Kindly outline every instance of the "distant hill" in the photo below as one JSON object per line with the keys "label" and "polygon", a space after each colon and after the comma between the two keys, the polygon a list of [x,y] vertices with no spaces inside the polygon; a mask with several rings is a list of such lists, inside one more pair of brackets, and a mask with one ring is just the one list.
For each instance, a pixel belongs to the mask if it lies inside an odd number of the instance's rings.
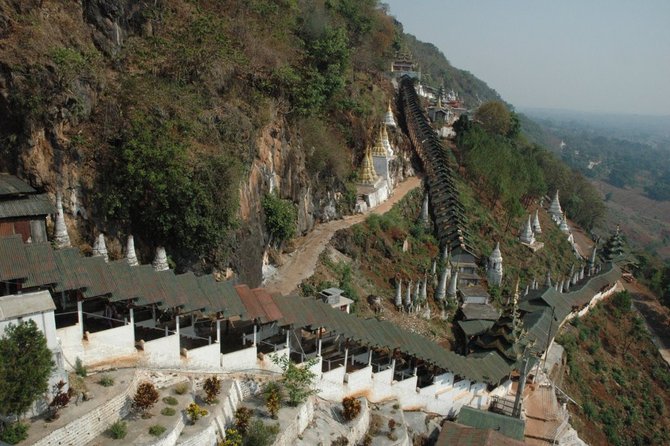
{"label": "distant hill", "polygon": [[[453,89],[464,100],[468,108],[475,108],[482,103],[493,100],[501,100],[500,95],[483,81],[468,71],[456,68],[451,64],[443,53],[434,44],[421,41],[411,34],[403,33],[402,40],[411,52],[419,66],[422,73],[422,81],[428,85],[436,87],[443,85],[449,90]],[[396,22],[396,26],[402,27]]]}

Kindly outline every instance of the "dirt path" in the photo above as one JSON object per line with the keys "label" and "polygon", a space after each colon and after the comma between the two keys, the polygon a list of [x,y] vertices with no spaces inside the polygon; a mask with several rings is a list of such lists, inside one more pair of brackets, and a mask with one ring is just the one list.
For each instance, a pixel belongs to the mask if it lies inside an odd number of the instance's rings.
{"label": "dirt path", "polygon": [[335,232],[361,222],[365,220],[370,213],[383,214],[390,210],[393,205],[398,202],[410,191],[420,186],[421,180],[417,177],[412,177],[398,185],[389,199],[380,205],[364,214],[359,214],[317,225],[314,230],[297,240],[296,249],[286,257],[284,264],[279,267],[275,275],[263,286],[270,292],[276,292],[287,294],[295,290],[302,281],[310,277],[314,272],[319,256],[331,239]]}

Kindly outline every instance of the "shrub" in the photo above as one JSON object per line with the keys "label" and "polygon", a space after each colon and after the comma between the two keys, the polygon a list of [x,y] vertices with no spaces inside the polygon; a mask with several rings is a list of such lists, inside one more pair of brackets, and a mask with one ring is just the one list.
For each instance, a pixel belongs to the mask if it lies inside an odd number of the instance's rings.
{"label": "shrub", "polygon": [[28,436],[27,432],[29,427],[28,425],[20,422],[9,424],[4,426],[3,430],[0,431],[0,440],[12,445],[16,444],[26,439]]}
{"label": "shrub", "polygon": [[68,404],[70,400],[70,396],[69,392],[63,390],[66,384],[62,379],[58,383],[53,386],[53,392],[54,396],[52,400],[49,405],[50,412],[49,417],[50,420],[55,420],[58,416],[58,411],[64,407]]}
{"label": "shrub", "polygon": [[217,376],[213,376],[206,379],[204,383],[203,388],[206,394],[206,398],[205,399],[207,403],[211,404],[215,401],[216,397],[220,392],[221,388],[221,380]]}
{"label": "shrub", "polygon": [[103,386],[105,387],[109,387],[113,385],[114,384],[114,380],[111,376],[107,375],[102,375],[98,381],[97,382],[98,384]]}
{"label": "shrub", "polygon": [[292,238],[296,234],[297,218],[297,212],[295,206],[291,201],[282,199],[273,193],[263,196],[262,205],[265,216],[265,220],[268,231],[272,238],[278,245],[284,241]]}
{"label": "shrub", "polygon": [[75,374],[82,377],[86,377],[87,375],[87,369],[83,364],[80,358],[78,357],[77,356],[75,363]]}
{"label": "shrub", "polygon": [[110,426],[109,431],[110,436],[114,439],[124,439],[127,434],[127,423],[123,421],[117,421]]}
{"label": "shrub", "polygon": [[160,436],[166,431],[166,427],[162,426],[163,425],[155,424],[157,425],[152,425],[149,429],[149,433],[153,436],[159,437]]}
{"label": "shrub", "polygon": [[159,399],[159,393],[152,382],[142,382],[138,387],[135,394],[132,405],[134,410],[143,413],[145,413],[154,406]]}
{"label": "shrub", "polygon": [[351,397],[347,397],[342,400],[343,410],[343,415],[346,421],[351,421],[357,417],[361,410],[361,402],[357,398]]}
{"label": "shrub", "polygon": [[279,430],[279,424],[267,425],[260,420],[257,419],[250,423],[246,434],[244,437],[244,441],[245,445],[262,446],[268,446],[272,444]]}
{"label": "shrub", "polygon": [[265,402],[267,410],[272,418],[276,420],[281,404],[281,388],[277,382],[272,381],[267,383],[264,389]]}
{"label": "shrub", "polygon": [[246,434],[252,414],[252,412],[249,408],[243,407],[239,407],[235,413],[235,425],[238,432],[242,435]]}
{"label": "shrub", "polygon": [[186,383],[179,383],[181,384],[177,384],[174,388],[175,393],[179,395],[182,395],[188,392],[189,388],[188,384]]}
{"label": "shrub", "polygon": [[186,410],[190,420],[193,425],[199,418],[208,414],[207,410],[202,408],[194,402],[190,403]]}
{"label": "shrub", "polygon": [[344,436],[340,436],[331,442],[331,446],[347,446],[349,443],[348,439]]}
{"label": "shrub", "polygon": [[171,416],[175,415],[176,411],[174,408],[170,407],[166,407],[161,410],[161,414],[167,416]]}
{"label": "shrub", "polygon": [[164,397],[162,400],[164,403],[169,405],[174,406],[178,405],[178,400],[175,398],[171,396],[166,396],[168,397]]}
{"label": "shrub", "polygon": [[235,428],[230,428],[225,430],[226,437],[223,441],[219,442],[218,446],[242,446],[243,440],[241,435]]}

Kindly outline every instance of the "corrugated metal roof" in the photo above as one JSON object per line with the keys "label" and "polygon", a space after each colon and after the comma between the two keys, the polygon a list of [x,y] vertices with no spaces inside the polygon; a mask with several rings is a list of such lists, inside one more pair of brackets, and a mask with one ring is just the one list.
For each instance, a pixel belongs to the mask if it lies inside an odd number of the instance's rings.
{"label": "corrugated metal roof", "polygon": [[24,244],[24,251],[29,264],[30,273],[28,279],[24,284],[26,288],[56,284],[61,278],[50,243],[32,243],[30,244]]}
{"label": "corrugated metal roof", "polygon": [[27,279],[30,273],[29,263],[23,248],[24,244],[20,235],[13,235],[0,238],[0,280],[5,281]]}
{"label": "corrugated metal roof", "polygon": [[29,195],[15,199],[0,201],[0,218],[11,218],[22,217],[41,216],[55,213],[56,211],[55,207],[51,202],[49,198],[46,194],[38,194],[34,195]]}
{"label": "corrugated metal roof", "polygon": [[460,411],[457,418],[457,422],[461,424],[479,429],[490,429],[497,431],[506,436],[518,440],[524,440],[525,423],[523,420],[491,412],[483,411],[466,406],[464,406]]}
{"label": "corrugated metal roof", "polygon": [[437,440],[434,446],[524,446],[526,443],[508,437],[498,432],[491,429],[479,429],[454,423],[447,420],[443,425]]}
{"label": "corrugated metal roof", "polygon": [[34,193],[37,191],[24,181],[13,175],[5,173],[0,173],[0,196],[13,195],[27,193]]}
{"label": "corrugated metal roof", "polygon": [[90,281],[86,269],[81,262],[82,258],[77,249],[73,248],[67,248],[54,251],[54,257],[61,279],[54,287],[54,291],[59,292],[73,290],[85,289],[90,286]]}
{"label": "corrugated metal roof", "polygon": [[236,290],[238,295],[239,295],[248,315],[249,319],[258,319],[264,322],[268,322],[266,315],[257,299],[257,298],[251,290],[247,285],[241,284],[243,285],[235,285]]}
{"label": "corrugated metal roof", "polygon": [[282,313],[277,306],[270,295],[267,291],[261,288],[256,288],[252,290],[266,315],[266,319],[269,321],[280,321],[283,317]]}

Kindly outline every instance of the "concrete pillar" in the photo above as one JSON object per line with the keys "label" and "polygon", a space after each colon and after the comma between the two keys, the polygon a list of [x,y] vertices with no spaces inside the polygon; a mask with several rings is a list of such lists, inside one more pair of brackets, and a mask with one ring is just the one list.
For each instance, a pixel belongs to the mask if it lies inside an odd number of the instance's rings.
{"label": "concrete pillar", "polygon": [[153,325],[155,328],[157,320],[156,319],[156,309],[155,305],[152,305],[151,307],[152,315]]}
{"label": "concrete pillar", "polygon": [[286,348],[289,349],[289,354],[290,352],[290,331],[288,328],[286,331]]}
{"label": "concrete pillar", "polygon": [[220,320],[217,319],[216,324],[216,343],[220,343],[221,333],[221,329]]}
{"label": "concrete pillar", "polygon": [[[395,359],[392,359],[391,363],[392,377],[394,375],[395,371],[396,362]],[[392,382],[393,381],[393,377],[392,378]]]}
{"label": "concrete pillar", "polygon": [[253,329],[253,344],[251,344],[255,347],[257,344],[257,329],[256,324],[254,324]]}
{"label": "concrete pillar", "polygon": [[130,323],[133,327],[135,322],[134,317],[134,309],[132,308],[129,309]]}
{"label": "concrete pillar", "polygon": [[346,369],[346,366],[348,358],[348,348],[345,348],[344,365]]}
{"label": "concrete pillar", "polygon": [[176,334],[179,335],[180,333],[180,317],[178,314],[176,317]]}
{"label": "concrete pillar", "polygon": [[84,338],[84,334],[83,315],[83,303],[80,299],[79,301],[78,299],[77,304],[78,322],[80,326],[80,332],[82,339]]}
{"label": "concrete pillar", "polygon": [[368,366],[371,366],[372,358],[372,354],[373,354],[372,350],[369,350],[368,355]]}
{"label": "concrete pillar", "polygon": [[167,337],[169,334],[168,326],[166,324],[165,329],[165,336]]}
{"label": "concrete pillar", "polygon": [[419,368],[415,366],[413,370],[413,376],[417,376],[418,369]]}
{"label": "concrete pillar", "polygon": [[317,353],[317,357],[318,355],[320,358],[322,351],[322,339],[318,339]]}

